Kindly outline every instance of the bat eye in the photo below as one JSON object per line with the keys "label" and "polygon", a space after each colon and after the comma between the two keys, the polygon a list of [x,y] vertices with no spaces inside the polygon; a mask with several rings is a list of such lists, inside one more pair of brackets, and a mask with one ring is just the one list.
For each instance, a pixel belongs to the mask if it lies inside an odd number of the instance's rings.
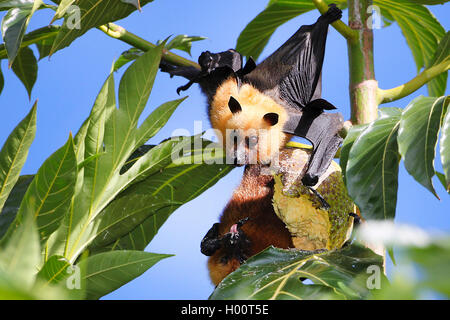
{"label": "bat eye", "polygon": [[258,136],[250,136],[245,138],[245,142],[248,149],[251,149],[257,145],[258,141]]}
{"label": "bat eye", "polygon": [[242,109],[240,103],[233,97],[231,95],[228,103],[228,107],[229,105],[230,110],[233,114],[237,112],[240,112]]}
{"label": "bat eye", "polygon": [[277,113],[268,113],[264,115],[264,119],[269,125],[273,126],[278,123],[279,117]]}

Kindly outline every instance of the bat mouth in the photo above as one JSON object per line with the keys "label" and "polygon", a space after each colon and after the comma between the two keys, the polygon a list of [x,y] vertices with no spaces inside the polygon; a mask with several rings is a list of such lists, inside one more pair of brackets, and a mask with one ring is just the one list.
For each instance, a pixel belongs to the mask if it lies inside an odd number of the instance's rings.
{"label": "bat mouth", "polygon": [[247,154],[243,152],[239,152],[233,151],[232,154],[231,158],[234,165],[239,167],[244,165],[249,164],[249,158]]}
{"label": "bat mouth", "polygon": [[230,245],[234,245],[239,241],[240,235],[240,231],[238,228],[238,224],[235,224],[231,226],[230,229],[229,234],[230,232]]}
{"label": "bat mouth", "polygon": [[233,224],[230,228],[229,232],[230,236],[230,243],[231,245],[235,245],[238,241],[241,236],[242,234],[243,236],[243,230],[242,232],[241,227],[250,219],[247,217],[240,220],[235,224]]}
{"label": "bat mouth", "polygon": [[229,152],[227,157],[229,157],[227,161],[231,161],[226,163],[232,164],[239,167],[245,165],[251,164],[252,165],[261,164],[265,165],[270,163],[272,159],[262,159],[261,154],[253,151],[244,150],[243,152],[239,152],[239,151],[234,150]]}

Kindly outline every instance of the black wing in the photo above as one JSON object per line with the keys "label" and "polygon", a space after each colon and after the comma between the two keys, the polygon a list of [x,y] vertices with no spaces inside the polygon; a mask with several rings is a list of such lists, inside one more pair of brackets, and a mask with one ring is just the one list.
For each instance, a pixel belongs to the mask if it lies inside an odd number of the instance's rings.
{"label": "black wing", "polygon": [[325,46],[329,24],[341,18],[343,12],[334,5],[330,5],[329,10],[317,20],[315,24],[301,27],[298,31],[277,50],[260,64],[251,72],[244,79],[262,92],[283,103],[289,114],[289,119],[283,128],[284,132],[308,139],[313,145],[313,152],[309,162],[308,168],[302,180],[305,185],[313,186],[317,183],[318,179],[328,168],[342,140],[338,133],[342,127],[343,120],[341,114],[326,114],[323,110],[336,109],[332,104],[321,98],[321,74],[325,51]]}
{"label": "black wing", "polygon": [[308,168],[302,180],[303,184],[307,186],[313,186],[317,183],[320,176],[326,171],[343,140],[339,134],[343,123],[343,119],[341,113],[330,113],[320,112],[311,109],[299,114],[291,114],[288,121],[284,127],[284,132],[308,139],[313,145],[313,152],[308,164]]}
{"label": "black wing", "polygon": [[[245,77],[245,81],[250,83],[262,92],[271,96],[277,101],[282,101],[288,109],[304,109],[311,102],[321,97],[321,74],[324,57],[327,34],[329,24],[337,20],[342,16],[342,12],[335,5],[331,5],[329,10],[323,15],[312,25],[304,25],[278,49],[261,63],[251,72]],[[313,108],[326,109],[333,108],[332,104],[315,104]]]}

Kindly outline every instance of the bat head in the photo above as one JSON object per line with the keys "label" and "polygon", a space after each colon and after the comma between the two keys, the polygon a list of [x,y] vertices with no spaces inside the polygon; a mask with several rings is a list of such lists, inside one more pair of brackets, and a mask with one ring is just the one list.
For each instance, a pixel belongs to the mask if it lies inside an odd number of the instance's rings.
{"label": "bat head", "polygon": [[286,134],[282,131],[284,124],[287,120],[288,115],[284,108],[269,97],[248,84],[243,84],[238,88],[234,79],[230,77],[218,90],[211,104],[210,114],[210,118],[213,128],[216,129],[227,155],[227,162],[234,163],[238,165],[262,163],[260,164],[266,164],[270,163],[273,157],[277,155],[280,149],[284,146],[291,136]]}

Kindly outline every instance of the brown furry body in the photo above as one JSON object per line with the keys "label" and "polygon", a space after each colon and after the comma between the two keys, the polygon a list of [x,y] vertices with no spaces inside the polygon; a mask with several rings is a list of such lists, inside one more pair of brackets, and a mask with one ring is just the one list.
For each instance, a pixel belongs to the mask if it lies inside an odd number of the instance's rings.
{"label": "brown furry body", "polygon": [[[271,245],[281,248],[293,248],[291,236],[284,224],[275,214],[272,203],[273,191],[273,175],[261,175],[261,165],[248,165],[245,169],[243,178],[239,187],[235,190],[231,199],[225,208],[220,219],[219,231],[221,236],[229,232],[232,225],[244,218],[249,217],[250,219],[242,226],[242,230],[250,241],[250,245],[247,254],[249,258]],[[208,260],[208,265],[212,282],[216,285],[226,276],[240,266],[240,261],[235,258],[223,259],[227,254],[226,249],[222,248],[214,253]]]}

